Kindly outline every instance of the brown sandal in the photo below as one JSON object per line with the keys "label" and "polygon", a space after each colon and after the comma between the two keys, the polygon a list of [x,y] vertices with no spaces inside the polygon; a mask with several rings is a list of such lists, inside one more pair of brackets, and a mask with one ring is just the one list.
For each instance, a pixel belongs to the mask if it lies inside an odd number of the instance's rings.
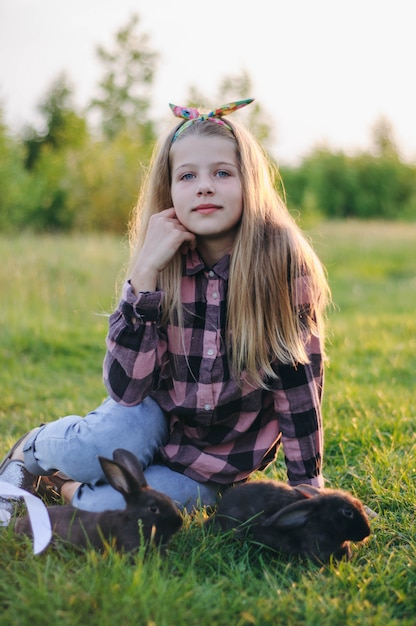
{"label": "brown sandal", "polygon": [[58,471],[53,474],[48,476],[39,476],[35,489],[37,493],[40,497],[48,502],[58,502],[62,503],[63,498],[62,493],[62,486],[68,482],[72,482],[72,479],[62,472]]}

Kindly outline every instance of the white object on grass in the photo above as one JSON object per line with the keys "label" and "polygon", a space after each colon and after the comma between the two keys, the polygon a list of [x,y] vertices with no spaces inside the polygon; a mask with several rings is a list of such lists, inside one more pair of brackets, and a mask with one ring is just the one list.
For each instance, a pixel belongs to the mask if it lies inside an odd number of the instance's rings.
{"label": "white object on grass", "polygon": [[[51,523],[45,505],[39,498],[24,490],[4,481],[0,481],[0,497],[23,498],[25,502],[32,527],[33,535],[34,554],[38,554],[44,550],[50,542],[52,535]],[[11,515],[9,511],[0,509],[0,525],[6,526],[10,521]]]}

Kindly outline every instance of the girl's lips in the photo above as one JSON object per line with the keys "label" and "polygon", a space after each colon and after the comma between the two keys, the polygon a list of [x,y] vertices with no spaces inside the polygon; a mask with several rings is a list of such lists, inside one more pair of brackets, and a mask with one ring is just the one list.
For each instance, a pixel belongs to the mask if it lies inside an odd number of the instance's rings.
{"label": "girl's lips", "polygon": [[198,212],[199,213],[208,214],[216,211],[220,209],[219,205],[215,205],[209,204],[211,205],[200,205],[196,207],[195,207],[194,211]]}

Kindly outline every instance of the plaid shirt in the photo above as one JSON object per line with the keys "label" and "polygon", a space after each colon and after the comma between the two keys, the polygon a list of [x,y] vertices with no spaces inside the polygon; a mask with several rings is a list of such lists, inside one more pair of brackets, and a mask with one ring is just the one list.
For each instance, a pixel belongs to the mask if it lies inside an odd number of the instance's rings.
{"label": "plaid shirt", "polygon": [[272,365],[279,378],[269,381],[271,390],[255,388],[242,377],[242,385],[238,386],[231,376],[225,345],[226,306],[230,256],[223,257],[212,269],[208,269],[195,251],[186,256],[182,282],[182,300],[184,307],[184,333],[182,338],[176,326],[161,327],[159,323],[162,291],[144,292],[136,296],[127,281],[118,308],[110,317],[106,357],[104,363],[104,378],[108,391],[114,399],[128,406],[136,405],[150,394],[170,418],[170,439],[160,451],[163,460],[173,469],[183,473],[200,482],[211,481],[225,485],[245,479],[255,470],[264,469],[275,457],[281,442],[284,450],[289,484],[309,483],[318,486],[324,485],[321,470],[323,439],[321,417],[321,401],[323,377],[322,358],[319,339],[312,336],[307,345],[310,363],[295,367],[276,362]]}

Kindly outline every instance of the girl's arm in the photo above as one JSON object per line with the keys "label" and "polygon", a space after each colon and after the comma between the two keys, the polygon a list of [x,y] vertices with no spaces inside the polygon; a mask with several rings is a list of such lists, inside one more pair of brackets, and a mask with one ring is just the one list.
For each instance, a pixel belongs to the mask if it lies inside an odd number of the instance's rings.
{"label": "girl's arm", "polygon": [[111,397],[122,404],[130,406],[138,404],[151,392],[155,378],[167,349],[166,338],[159,328],[160,306],[163,292],[159,291],[140,293],[136,296],[129,282],[124,287],[122,298],[116,311],[110,316],[107,340],[107,350],[103,367],[104,382]]}
{"label": "girl's arm", "polygon": [[275,409],[279,417],[279,424],[282,434],[282,442],[287,469],[288,481],[291,485],[306,483],[319,487],[323,487],[324,481],[322,473],[323,447],[322,413],[321,409],[323,384],[323,368],[321,348],[319,339],[312,335],[307,345],[310,363],[294,367],[290,365],[279,366],[279,374],[278,388],[275,392]]}
{"label": "girl's arm", "polygon": [[126,405],[134,405],[140,402],[150,393],[167,349],[166,338],[161,332],[158,324],[160,317],[160,306],[163,293],[156,290],[159,274],[170,262],[180,248],[183,252],[195,248],[196,239],[194,234],[188,231],[177,219],[175,211],[172,207],[151,216],[143,245],[132,269],[131,279],[125,286],[122,298],[117,310],[110,317],[106,356],[104,362],[104,382],[112,398]]}

